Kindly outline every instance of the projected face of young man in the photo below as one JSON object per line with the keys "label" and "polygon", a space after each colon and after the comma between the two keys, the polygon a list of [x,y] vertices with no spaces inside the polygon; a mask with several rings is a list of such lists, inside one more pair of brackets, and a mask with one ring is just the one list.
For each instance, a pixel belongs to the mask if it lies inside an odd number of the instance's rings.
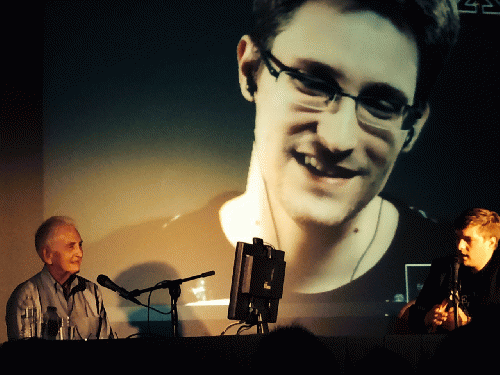
{"label": "projected face of young man", "polygon": [[[255,145],[260,168],[273,208],[282,210],[297,223],[329,226],[342,224],[354,216],[374,198],[384,187],[405,140],[405,134],[400,131],[390,131],[367,125],[358,120],[353,98],[341,97],[336,106],[321,111],[304,107],[290,100],[289,92],[261,65],[255,79],[257,89],[253,97],[256,107]],[[353,96],[379,94],[401,97],[411,106],[416,86],[418,59],[417,46],[413,39],[399,30],[388,20],[370,11],[344,12],[338,7],[325,2],[308,1],[297,11],[292,20],[276,37],[270,51],[282,64],[334,84],[338,83],[343,92]],[[250,37],[241,41],[246,47],[239,61],[251,60],[258,53]]]}

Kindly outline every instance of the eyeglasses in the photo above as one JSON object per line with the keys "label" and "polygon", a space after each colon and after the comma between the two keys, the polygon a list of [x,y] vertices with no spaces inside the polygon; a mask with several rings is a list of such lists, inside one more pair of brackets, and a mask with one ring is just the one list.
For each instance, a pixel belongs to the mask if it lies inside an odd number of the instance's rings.
{"label": "eyeglasses", "polygon": [[[343,92],[336,82],[330,83],[319,78],[302,72],[298,69],[292,68],[285,65],[280,61],[268,50],[261,50],[261,54],[264,63],[272,76],[276,78],[276,81],[282,83],[290,94],[291,101],[303,107],[323,111],[330,108],[336,110],[342,97],[347,97],[353,99],[356,104],[356,114],[358,121],[371,126],[382,129],[407,133],[409,129],[402,129],[403,122],[404,118],[410,109],[417,110],[414,106],[407,105],[405,99],[393,97],[389,94],[387,98],[366,95],[354,96]],[[271,63],[271,61],[276,65],[275,69]]]}

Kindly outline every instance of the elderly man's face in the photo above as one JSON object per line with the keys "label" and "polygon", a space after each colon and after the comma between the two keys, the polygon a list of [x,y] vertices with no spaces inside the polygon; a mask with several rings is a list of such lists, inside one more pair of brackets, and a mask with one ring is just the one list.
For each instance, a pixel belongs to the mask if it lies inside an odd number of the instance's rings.
{"label": "elderly man's face", "polygon": [[74,226],[70,225],[61,225],[56,228],[48,242],[48,249],[45,261],[58,275],[71,275],[79,272],[83,257],[82,240],[78,232]]}
{"label": "elderly man's face", "polygon": [[[404,142],[405,135],[400,132],[382,131],[359,122],[356,116],[354,99],[343,97],[337,110],[318,111],[304,108],[291,102],[287,93],[264,67],[257,78],[257,91],[254,97],[256,105],[256,144],[260,167],[272,201],[277,201],[292,218],[299,222],[326,225],[336,225],[355,215],[384,187]],[[418,54],[416,44],[410,37],[396,29],[390,21],[370,12],[342,13],[336,8],[321,2],[308,2],[298,10],[290,24],[277,36],[271,50],[272,54],[285,65],[339,84],[344,92],[354,96],[368,92],[399,92],[412,104],[416,85]]]}

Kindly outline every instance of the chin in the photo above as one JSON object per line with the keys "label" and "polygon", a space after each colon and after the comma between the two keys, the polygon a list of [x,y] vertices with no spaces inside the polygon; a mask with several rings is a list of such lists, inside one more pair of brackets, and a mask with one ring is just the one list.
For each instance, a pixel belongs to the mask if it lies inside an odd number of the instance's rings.
{"label": "chin", "polygon": [[305,225],[310,225],[330,227],[342,225],[350,220],[357,215],[363,206],[361,203],[355,204],[348,202],[341,202],[333,200],[329,197],[322,197],[310,196],[305,199],[297,199],[282,203],[286,211],[295,222]]}
{"label": "chin", "polygon": [[68,272],[72,274],[76,274],[80,272],[80,267],[74,267],[72,268],[68,271]]}

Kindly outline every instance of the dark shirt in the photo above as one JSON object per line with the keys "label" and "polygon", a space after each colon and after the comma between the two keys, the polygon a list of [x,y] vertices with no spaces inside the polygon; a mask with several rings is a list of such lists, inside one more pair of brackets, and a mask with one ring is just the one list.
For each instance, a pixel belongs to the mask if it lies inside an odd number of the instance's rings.
{"label": "dark shirt", "polygon": [[[445,254],[444,250],[449,248],[449,234],[448,227],[426,218],[422,213],[393,201],[399,212],[399,221],[395,236],[388,250],[373,268],[357,279],[332,291],[314,294],[293,293],[284,295],[279,305],[278,318],[283,324],[294,322],[302,323],[307,326],[314,325],[323,335],[385,333],[390,321],[406,303],[406,289],[405,264],[430,264],[434,258]],[[163,243],[168,244],[175,250],[175,254],[182,257],[179,262],[191,261],[199,266],[198,271],[216,270],[215,276],[205,279],[204,289],[208,300],[219,300],[229,298],[235,249],[227,240],[222,230],[219,219],[219,210],[226,201],[236,196],[236,194],[228,194],[217,197],[201,210],[185,215],[173,222],[164,232]],[[197,302],[197,297],[183,291],[184,302]],[[175,259],[171,255],[167,259]]]}
{"label": "dark shirt", "polygon": [[[99,263],[114,265],[120,251],[127,255],[128,269],[121,264],[114,267],[122,272],[115,276],[111,270],[111,276],[117,284],[128,290],[148,287],[161,280],[184,278],[215,270],[214,276],[183,283],[179,302],[181,331],[183,335],[195,335],[220,334],[231,321],[227,320],[227,305],[230,294],[235,252],[235,246],[228,241],[221,226],[219,213],[222,205],[241,193],[229,192],[217,196],[200,209],[174,218],[164,218],[122,229],[93,245],[97,249],[109,249],[100,253]],[[392,200],[399,213],[399,222],[391,246],[373,268],[348,284],[328,292],[315,294],[285,293],[279,303],[278,314],[278,325],[298,323],[321,335],[384,334],[387,327],[406,303],[406,291],[405,264],[430,264],[433,258],[445,255],[450,246],[447,240],[447,227],[428,219],[420,212]],[[128,323],[141,329],[147,319],[146,309],[140,310],[121,298],[120,306],[127,315]],[[153,303],[158,305],[171,300],[167,290],[154,292]]]}
{"label": "dark shirt", "polygon": [[[472,320],[481,319],[487,315],[492,308],[500,306],[500,253],[497,248],[490,260],[482,270],[475,272],[469,267],[461,266],[458,272],[458,300],[459,306]],[[449,298],[453,285],[453,269],[454,255],[450,255],[445,257],[439,258],[433,261],[429,275],[416,301],[415,305],[411,307],[409,319],[411,328],[416,332],[425,332],[426,328],[424,324],[425,315],[437,304],[440,304],[445,299]],[[441,332],[439,328],[437,332]]]}

